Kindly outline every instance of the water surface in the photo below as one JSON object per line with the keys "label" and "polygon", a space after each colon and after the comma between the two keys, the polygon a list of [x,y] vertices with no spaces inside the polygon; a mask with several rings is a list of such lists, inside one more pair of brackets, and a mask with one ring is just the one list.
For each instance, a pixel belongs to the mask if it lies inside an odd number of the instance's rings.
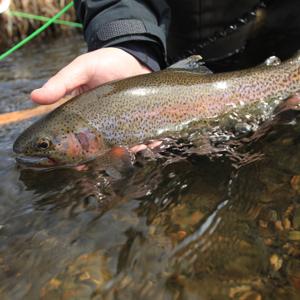
{"label": "water surface", "polygon": [[[198,155],[197,149],[179,145],[156,155],[140,155],[132,171],[119,179],[113,178],[96,168],[80,171],[69,169],[38,171],[22,169],[16,165],[11,148],[14,138],[34,120],[0,127],[0,299],[211,299],[299,299],[300,293],[300,138],[300,125],[297,112],[292,112],[266,126],[259,139],[241,142],[218,154]],[[31,44],[0,64],[0,113],[33,106],[28,97],[29,92],[40,85],[57,70],[85,49],[80,37],[68,40],[60,39],[43,45]]]}

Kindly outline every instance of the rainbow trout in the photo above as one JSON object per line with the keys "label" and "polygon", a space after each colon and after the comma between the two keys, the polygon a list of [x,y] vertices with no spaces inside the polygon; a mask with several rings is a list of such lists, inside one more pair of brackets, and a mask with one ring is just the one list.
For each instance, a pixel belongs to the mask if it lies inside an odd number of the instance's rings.
{"label": "rainbow trout", "polygon": [[[256,102],[287,98],[300,89],[300,52],[294,57],[278,65],[261,65],[247,70],[224,73],[203,75],[195,72],[177,69],[171,69],[108,83],[74,98],[33,124],[20,135],[15,142],[13,148],[20,162],[33,164],[39,166],[74,165],[92,159],[105,153],[116,146],[123,146],[130,147],[144,142],[151,139],[168,136],[177,133],[198,121],[214,118],[230,111],[232,105],[252,104]],[[113,151],[121,155],[123,151]]]}

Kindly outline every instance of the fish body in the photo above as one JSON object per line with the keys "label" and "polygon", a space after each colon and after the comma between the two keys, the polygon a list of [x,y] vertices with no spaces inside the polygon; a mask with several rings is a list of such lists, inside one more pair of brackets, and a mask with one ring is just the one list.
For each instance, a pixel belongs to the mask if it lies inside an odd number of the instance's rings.
{"label": "fish body", "polygon": [[286,98],[300,90],[300,54],[282,63],[270,66],[261,65],[251,69],[225,73],[203,75],[190,71],[171,69],[108,83],[75,98],[64,104],[25,130],[16,141],[14,145],[14,152],[27,156],[50,159],[53,164],[68,162],[76,163],[102,154],[113,146],[132,146],[151,139],[178,132],[195,122],[216,117],[229,111],[233,106],[242,103],[250,104],[260,101],[267,101],[274,98]]}

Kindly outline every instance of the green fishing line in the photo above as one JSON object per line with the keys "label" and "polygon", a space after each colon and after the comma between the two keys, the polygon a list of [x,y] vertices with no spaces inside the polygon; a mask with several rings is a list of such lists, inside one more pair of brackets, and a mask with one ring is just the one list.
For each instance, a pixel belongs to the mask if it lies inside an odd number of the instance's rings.
{"label": "green fishing line", "polygon": [[2,60],[27,43],[42,32],[43,31],[52,24],[59,18],[69,9],[73,6],[73,1],[67,5],[59,12],[54,16],[47,21],[46,23],[36,30],[31,34],[27,37],[11,48],[7,51],[0,55],[0,61]]}
{"label": "green fishing line", "polygon": [[[31,14],[23,12],[15,11],[8,11],[8,14],[12,16],[36,20],[44,22],[51,20],[52,19],[47,17]],[[82,25],[79,23],[63,20],[58,19],[53,21],[53,23],[57,24],[64,25],[77,28],[82,28]]]}

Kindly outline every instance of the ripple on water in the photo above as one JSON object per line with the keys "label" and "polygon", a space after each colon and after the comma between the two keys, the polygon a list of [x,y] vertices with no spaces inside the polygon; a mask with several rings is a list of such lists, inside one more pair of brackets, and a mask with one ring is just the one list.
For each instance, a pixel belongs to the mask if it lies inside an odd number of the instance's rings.
{"label": "ripple on water", "polygon": [[[70,169],[39,171],[21,169],[15,165],[11,147],[16,136],[33,121],[29,121],[0,128],[0,298],[8,299],[172,299],[298,299],[300,271],[298,260],[300,254],[299,243],[300,180],[299,141],[299,123],[297,115],[293,122],[277,124],[273,123],[257,138],[241,141],[218,148],[215,153],[208,154],[212,148],[205,145],[203,140],[198,141],[199,150],[188,144],[173,145],[158,155],[140,155],[132,173],[118,180],[109,177],[96,168],[97,163],[92,163],[89,170],[78,171]],[[53,42],[51,46],[34,44],[20,51],[14,58],[1,63],[0,82],[0,111],[4,112],[32,106],[27,94],[83,49],[76,38],[68,42],[64,39]],[[227,143],[227,137],[221,143]]]}

